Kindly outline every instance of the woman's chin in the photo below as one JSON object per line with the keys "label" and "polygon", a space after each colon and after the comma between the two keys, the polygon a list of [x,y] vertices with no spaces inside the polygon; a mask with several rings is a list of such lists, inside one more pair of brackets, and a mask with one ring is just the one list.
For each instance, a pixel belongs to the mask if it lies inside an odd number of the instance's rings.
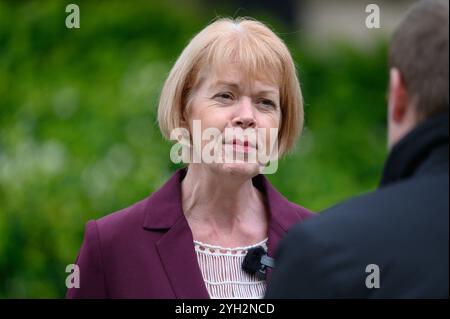
{"label": "woman's chin", "polygon": [[252,178],[260,173],[259,169],[259,165],[256,163],[250,163],[242,161],[242,162],[237,161],[234,163],[228,163],[214,164],[215,168],[218,172],[219,173],[223,173],[231,175],[240,176],[248,178]]}

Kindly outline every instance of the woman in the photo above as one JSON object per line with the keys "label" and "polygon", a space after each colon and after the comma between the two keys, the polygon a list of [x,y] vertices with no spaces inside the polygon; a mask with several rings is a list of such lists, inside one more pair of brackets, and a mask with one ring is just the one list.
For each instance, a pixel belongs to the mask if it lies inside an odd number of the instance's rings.
{"label": "woman", "polygon": [[[288,201],[274,189],[260,171],[268,164],[268,160],[250,160],[252,154],[261,155],[262,150],[269,150],[270,159],[275,159],[293,147],[303,124],[303,109],[301,92],[292,58],[285,44],[262,23],[247,19],[219,19],[208,26],[192,39],[174,65],[162,90],[158,113],[160,129],[166,138],[173,138],[175,132],[183,132],[184,145],[188,147],[190,163],[187,168],[178,170],[163,187],[146,199],[118,212],[87,224],[84,241],[77,260],[80,271],[80,287],[68,290],[68,298],[261,298],[264,294],[267,280],[244,272],[241,265],[248,249],[259,246],[267,249],[269,256],[273,255],[279,240],[291,225],[310,216],[307,210]],[[221,134],[212,137],[213,149],[214,161],[205,161],[206,140],[194,140],[196,129],[203,133],[212,128]],[[270,142],[270,129],[277,132],[275,144]]]}

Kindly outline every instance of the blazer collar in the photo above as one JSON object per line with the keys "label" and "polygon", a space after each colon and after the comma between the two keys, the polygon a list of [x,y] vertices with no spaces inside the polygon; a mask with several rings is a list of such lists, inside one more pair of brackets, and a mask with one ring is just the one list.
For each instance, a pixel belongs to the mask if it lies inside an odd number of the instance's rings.
{"label": "blazer collar", "polygon": [[[154,231],[168,230],[156,244],[157,249],[175,294],[177,298],[209,298],[196,258],[193,242],[193,236],[183,212],[182,205],[181,183],[186,173],[186,169],[179,169],[162,187],[147,199],[143,229]],[[265,195],[266,203],[269,213],[268,242],[268,255],[273,257],[279,241],[292,224],[300,220],[299,207],[291,203],[276,190],[263,175],[258,175],[251,181]],[[268,270],[268,279],[272,270]]]}
{"label": "blazer collar", "polygon": [[179,169],[162,187],[151,195],[147,200],[145,212],[145,217],[143,227],[149,230],[156,230],[169,229],[176,223],[178,219],[184,216],[182,205],[181,183],[186,173],[186,169]]}
{"label": "blazer collar", "polygon": [[[182,205],[181,183],[186,174],[186,169],[178,169],[172,176],[162,187],[151,195],[147,200],[145,212],[146,211],[143,227],[149,230],[156,230],[169,229],[177,222],[179,218],[184,217]],[[265,196],[270,218],[269,223],[286,232],[294,222],[299,221],[299,207],[290,202],[273,187],[265,176],[260,174],[254,177],[252,181],[255,187],[257,187]]]}

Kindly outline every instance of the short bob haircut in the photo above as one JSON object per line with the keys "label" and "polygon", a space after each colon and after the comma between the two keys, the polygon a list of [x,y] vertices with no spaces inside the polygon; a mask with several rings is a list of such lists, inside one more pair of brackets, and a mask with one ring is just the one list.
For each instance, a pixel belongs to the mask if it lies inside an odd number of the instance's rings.
{"label": "short bob haircut", "polygon": [[237,63],[247,79],[267,79],[278,86],[280,94],[281,120],[278,139],[279,151],[280,156],[294,147],[303,127],[303,100],[294,62],[288,49],[282,40],[263,23],[247,18],[220,18],[210,24],[194,37],[180,55],[170,72],[161,93],[158,110],[158,120],[160,129],[164,137],[169,139],[171,131],[180,126],[182,116],[197,85],[203,72],[210,68],[217,72],[227,67],[231,61]]}

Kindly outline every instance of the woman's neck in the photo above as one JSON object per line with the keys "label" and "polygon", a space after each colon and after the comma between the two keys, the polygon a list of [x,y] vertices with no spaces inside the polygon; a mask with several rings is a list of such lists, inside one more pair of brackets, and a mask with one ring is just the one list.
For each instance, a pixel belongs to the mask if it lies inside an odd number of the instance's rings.
{"label": "woman's neck", "polygon": [[194,235],[194,239],[204,242],[228,247],[244,245],[248,245],[262,240],[267,237],[267,229],[268,219],[262,194],[253,186],[251,178],[227,174],[220,174],[212,173],[209,168],[202,165],[191,164],[182,183],[182,201],[184,213]]}

